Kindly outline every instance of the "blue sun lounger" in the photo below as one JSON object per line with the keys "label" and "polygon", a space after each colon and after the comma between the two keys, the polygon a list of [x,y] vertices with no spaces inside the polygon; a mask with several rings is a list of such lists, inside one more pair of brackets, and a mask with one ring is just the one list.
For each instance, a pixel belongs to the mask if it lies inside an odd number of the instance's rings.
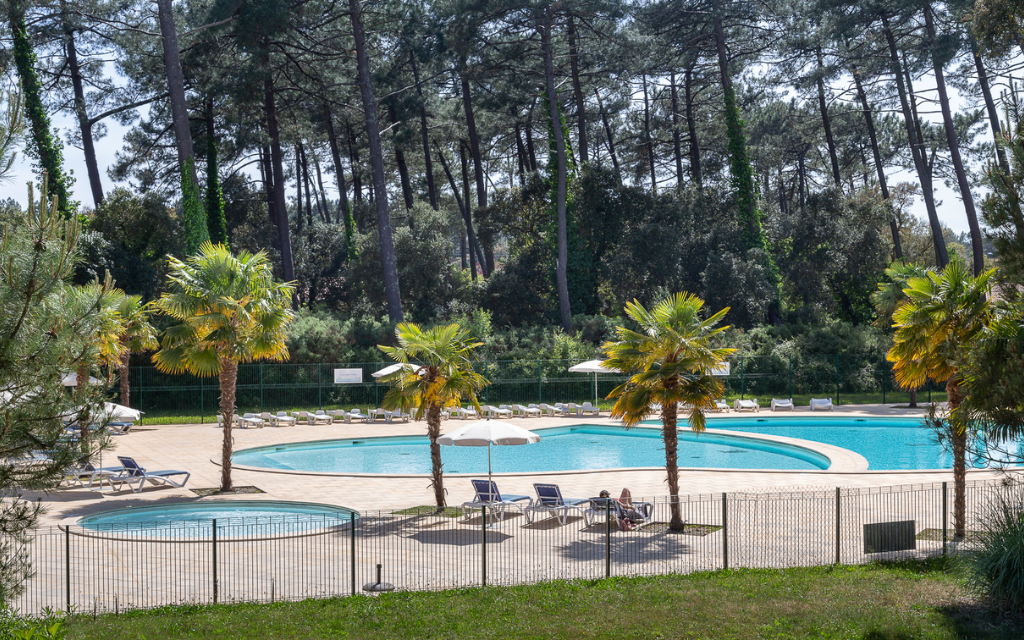
{"label": "blue sun lounger", "polygon": [[[164,484],[180,488],[184,486],[190,477],[190,472],[177,470],[148,471],[140,466],[133,458],[124,456],[117,456],[125,471],[112,479],[127,484],[135,492],[141,492],[145,482],[149,481],[154,484]],[[171,478],[184,475],[184,479],[178,482]]]}
{"label": "blue sun lounger", "polygon": [[[471,502],[466,502],[461,506],[465,509],[470,510],[486,506],[492,508],[492,513],[496,513],[499,521],[501,521],[506,510],[510,508],[518,509],[530,521],[526,510],[533,505],[532,497],[524,495],[502,495],[493,481],[474,479],[470,480],[475,490],[475,499]],[[525,508],[521,503],[526,502]],[[467,517],[471,514],[467,513]]]}
{"label": "blue sun lounger", "polygon": [[546,512],[555,514],[562,525],[566,524],[568,513],[572,510],[577,511],[582,515],[584,511],[584,506],[590,501],[586,499],[563,498],[558,485],[552,484],[535,483],[534,487],[539,499],[526,509],[527,521],[532,522],[534,512]]}

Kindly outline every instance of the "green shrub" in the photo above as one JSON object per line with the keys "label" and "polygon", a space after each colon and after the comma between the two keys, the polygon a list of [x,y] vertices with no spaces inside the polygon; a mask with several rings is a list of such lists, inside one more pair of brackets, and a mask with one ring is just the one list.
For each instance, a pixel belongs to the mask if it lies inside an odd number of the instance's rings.
{"label": "green shrub", "polygon": [[63,621],[60,617],[48,612],[42,617],[17,617],[12,610],[5,608],[0,608],[0,640],[62,640],[67,637],[67,629]]}
{"label": "green shrub", "polygon": [[990,599],[996,604],[1020,612],[1024,612],[1024,484],[1008,480],[1006,484],[986,503],[981,512],[981,529],[971,540],[978,548],[966,555],[963,561],[969,586]]}

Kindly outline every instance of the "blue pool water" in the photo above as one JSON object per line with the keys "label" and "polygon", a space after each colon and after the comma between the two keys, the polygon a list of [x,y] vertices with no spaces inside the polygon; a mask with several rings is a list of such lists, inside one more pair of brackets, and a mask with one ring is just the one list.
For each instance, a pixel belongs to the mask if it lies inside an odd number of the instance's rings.
{"label": "blue pool water", "polygon": [[[624,429],[620,427],[582,425],[539,430],[541,442],[528,445],[490,447],[494,473],[602,469],[632,467],[664,467],[664,449],[660,430],[648,428]],[[240,465],[286,470],[343,473],[425,474],[431,471],[428,440],[425,436],[352,439],[299,443],[242,450],[235,453],[233,463]],[[743,437],[680,432],[679,465],[683,467],[808,470],[825,469],[831,464],[827,458],[806,448],[765,442]],[[485,474],[487,470],[487,449],[482,447],[456,447],[442,446],[441,450],[445,473]]]}
{"label": "blue pool water", "polygon": [[93,531],[114,532],[125,532],[182,537],[208,537],[212,535],[213,519],[217,521],[217,536],[231,537],[255,534],[266,535],[270,533],[282,535],[335,527],[350,521],[353,512],[345,508],[319,504],[278,501],[199,501],[190,503],[124,508],[85,517],[78,521],[79,526]]}

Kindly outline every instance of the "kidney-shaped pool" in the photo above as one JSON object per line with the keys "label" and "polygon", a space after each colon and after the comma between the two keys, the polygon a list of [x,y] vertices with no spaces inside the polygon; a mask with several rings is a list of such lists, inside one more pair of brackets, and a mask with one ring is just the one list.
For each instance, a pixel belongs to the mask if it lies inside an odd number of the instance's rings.
{"label": "kidney-shaped pool", "polygon": [[[664,467],[665,459],[661,430],[652,428],[625,429],[615,426],[580,425],[536,430],[541,437],[540,443],[517,446],[495,446],[491,448],[493,471],[497,473],[531,473],[570,470],[593,470],[636,467]],[[355,438],[267,446],[237,451],[232,458],[234,464],[267,469],[328,473],[427,474],[432,470],[427,436]],[[817,470],[829,468],[831,460],[810,448],[752,437],[680,431],[679,466],[684,467],[751,469]],[[481,447],[444,447],[440,448],[445,473],[487,474],[487,451]]]}

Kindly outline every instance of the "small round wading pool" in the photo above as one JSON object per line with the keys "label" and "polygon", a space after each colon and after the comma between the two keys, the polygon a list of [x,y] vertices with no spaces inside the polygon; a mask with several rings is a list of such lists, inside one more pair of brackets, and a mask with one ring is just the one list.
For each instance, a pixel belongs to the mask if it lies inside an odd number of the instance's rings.
{"label": "small round wading pool", "polygon": [[[666,464],[661,429],[640,427],[628,429],[619,426],[579,425],[534,430],[541,438],[540,443],[518,446],[494,446],[491,452],[494,473],[529,473],[647,467],[662,467]],[[430,474],[431,468],[428,439],[424,436],[399,436],[344,439],[287,444],[240,450],[231,457],[235,465],[285,471],[325,473],[412,474]],[[709,433],[696,434],[685,430],[679,432],[679,466],[685,467],[749,469],[824,470],[833,462],[824,455],[807,447],[755,437]],[[445,474],[486,474],[488,469],[487,451],[479,448],[441,446]]]}
{"label": "small round wading pool", "polygon": [[186,538],[212,537],[215,520],[218,537],[272,536],[279,535],[284,536],[330,530],[348,524],[357,514],[353,510],[326,504],[280,501],[233,501],[204,501],[177,504],[131,507],[103,512],[80,518],[77,522],[78,526],[91,532]]}

